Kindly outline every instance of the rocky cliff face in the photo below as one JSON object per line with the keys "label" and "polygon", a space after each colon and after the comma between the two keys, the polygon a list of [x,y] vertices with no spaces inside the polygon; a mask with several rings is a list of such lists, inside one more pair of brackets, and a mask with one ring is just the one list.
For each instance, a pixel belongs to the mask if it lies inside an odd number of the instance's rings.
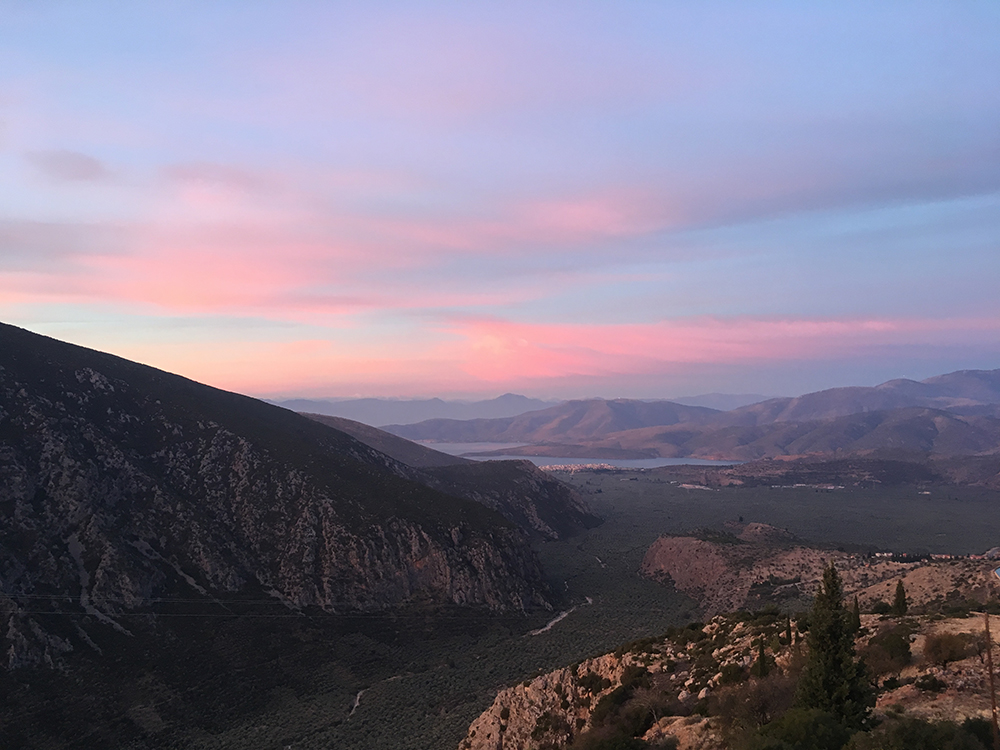
{"label": "rocky cliff face", "polygon": [[624,669],[633,661],[609,654],[593,659],[589,659],[577,666],[555,670],[501,691],[489,709],[473,722],[458,750],[496,750],[533,747],[545,741],[557,746],[563,746],[588,726],[593,708],[599,700],[620,685]]}
{"label": "rocky cliff face", "polygon": [[[5,665],[56,664],[63,654],[90,641],[86,628],[107,627],[127,633],[136,614],[155,611],[158,600],[178,595],[206,599],[250,590],[297,608],[317,607],[328,612],[380,609],[415,599],[503,610],[547,606],[540,568],[520,531],[485,507],[436,492],[407,478],[408,468],[346,435],[282,409],[106,355],[53,341],[9,326],[0,326],[0,611]],[[86,612],[85,624],[58,614]]]}
{"label": "rocky cliff face", "polygon": [[445,493],[477,502],[496,511],[533,536],[549,539],[559,539],[597,525],[602,521],[589,508],[581,496],[568,485],[539,470],[534,464],[526,460],[478,462],[442,453],[370,426],[344,419],[306,413],[309,418],[339,429],[366,444],[398,460],[412,469],[411,478]]}
{"label": "rocky cliff face", "polygon": [[570,536],[585,528],[593,528],[601,523],[601,519],[591,511],[581,496],[570,487],[542,471],[528,460],[508,460],[465,464],[422,469],[421,475],[427,484],[446,493],[472,500],[492,509],[533,535],[552,540]]}

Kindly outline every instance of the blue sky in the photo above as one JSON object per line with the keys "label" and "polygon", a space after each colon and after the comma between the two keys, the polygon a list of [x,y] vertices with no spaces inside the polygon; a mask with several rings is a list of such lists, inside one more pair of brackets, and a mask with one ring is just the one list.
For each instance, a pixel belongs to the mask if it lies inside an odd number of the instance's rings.
{"label": "blue sky", "polygon": [[0,319],[256,396],[491,395],[512,390],[543,396],[667,397],[707,391],[785,393],[1000,365],[1000,86],[1000,7],[995,3],[247,3],[20,3],[0,3]]}

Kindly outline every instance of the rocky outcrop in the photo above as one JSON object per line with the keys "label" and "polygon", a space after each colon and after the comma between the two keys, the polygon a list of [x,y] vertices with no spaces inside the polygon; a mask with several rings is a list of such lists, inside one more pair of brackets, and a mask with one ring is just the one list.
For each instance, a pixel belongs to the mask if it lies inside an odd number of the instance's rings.
{"label": "rocky outcrop", "polygon": [[[541,570],[522,533],[497,514],[477,504],[439,493],[406,478],[409,469],[350,437],[288,411],[135,364],[0,325],[0,611],[6,666],[57,663],[63,654],[90,641],[86,628],[107,627],[127,634],[136,614],[155,611],[158,600],[179,594],[206,600],[248,590],[295,608],[315,607],[330,612],[375,610],[417,600],[512,611],[548,606]],[[86,613],[86,626],[53,615],[67,612]]]}
{"label": "rocky outcrop", "polygon": [[[798,622],[771,613],[718,615],[705,625],[696,624],[624,645],[615,652],[547,673],[500,691],[491,706],[472,723],[458,750],[529,750],[566,747],[603,721],[605,729],[616,710],[628,716],[628,725],[650,744],[666,741],[679,750],[718,750],[730,746],[725,740],[726,712],[732,710],[733,700],[747,700],[746,686],[756,683],[760,651],[764,649],[768,672],[787,681],[766,689],[794,691],[794,681],[808,653]],[[983,654],[983,616],[948,618],[934,616],[897,618],[862,615],[855,649],[867,659],[881,685],[875,710],[877,719],[902,714],[938,722],[990,717],[989,679]],[[878,653],[888,634],[907,644],[908,654],[891,663]]]}
{"label": "rocky outcrop", "polygon": [[984,602],[1000,594],[1000,579],[993,575],[994,563],[981,560],[930,560],[904,562],[828,549],[819,549],[792,542],[786,533],[764,524],[747,524],[732,528],[740,535],[715,534],[704,538],[680,536],[662,536],[648,548],[640,567],[641,574],[662,582],[670,582],[679,590],[697,600],[703,613],[709,616],[745,608],[753,609],[764,605],[811,598],[820,585],[824,569],[832,562],[840,573],[846,594],[858,597],[861,606],[867,608],[880,600],[891,602],[897,581],[903,581],[911,605],[919,608],[950,596],[957,599]]}
{"label": "rocky outcrop", "polygon": [[559,746],[565,744],[589,726],[592,710],[599,700],[620,685],[625,669],[635,660],[609,654],[587,660],[576,666],[555,670],[501,691],[490,708],[473,722],[465,739],[459,746],[460,750],[510,750],[537,746],[544,740]]}
{"label": "rocky outcrop", "polygon": [[[458,750],[527,750],[540,747],[564,747],[607,718],[608,709],[631,702],[650,709],[648,728],[642,735],[646,741],[660,741],[673,736],[680,750],[718,750],[723,747],[717,722],[694,713],[724,683],[723,670],[745,673],[753,661],[753,641],[760,629],[735,619],[716,618],[706,625],[677,630],[671,635],[643,639],[610,653],[541,675],[500,691],[491,706],[472,723]],[[788,661],[790,650],[785,648],[778,662]]]}

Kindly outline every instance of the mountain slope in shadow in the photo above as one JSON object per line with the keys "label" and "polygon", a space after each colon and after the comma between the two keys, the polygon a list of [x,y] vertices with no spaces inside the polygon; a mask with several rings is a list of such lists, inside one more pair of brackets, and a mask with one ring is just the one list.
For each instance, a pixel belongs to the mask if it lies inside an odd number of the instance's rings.
{"label": "mountain slope in shadow", "polygon": [[[106,629],[125,636],[135,630],[136,615],[156,612],[175,595],[208,604],[237,594],[276,601],[295,611],[311,608],[326,612],[377,611],[416,601],[509,612],[549,606],[547,585],[524,533],[486,505],[430,488],[410,468],[346,434],[293,412],[105,354],[0,324],[0,610],[6,626],[0,638],[6,667],[55,664],[72,651],[92,649]],[[59,615],[84,614],[83,620]]]}
{"label": "mountain slope in shadow", "polygon": [[475,501],[495,510],[509,520],[532,534],[548,539],[562,538],[599,524],[602,520],[590,511],[582,497],[573,489],[543,472],[527,460],[489,461],[477,462],[443,453],[358,422],[341,418],[307,414],[311,418],[339,429],[416,470],[413,477],[424,484],[451,495]]}

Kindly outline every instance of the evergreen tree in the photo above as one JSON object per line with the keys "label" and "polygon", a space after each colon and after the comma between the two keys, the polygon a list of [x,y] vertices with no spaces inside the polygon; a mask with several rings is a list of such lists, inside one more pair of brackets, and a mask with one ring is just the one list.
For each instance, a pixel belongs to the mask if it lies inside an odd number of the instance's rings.
{"label": "evergreen tree", "polygon": [[764,639],[762,635],[758,642],[758,657],[751,669],[751,674],[757,677],[764,678],[769,674],[769,666],[765,648]]}
{"label": "evergreen tree", "polygon": [[785,641],[786,645],[792,645],[793,641],[793,638],[791,626],[790,617],[786,617]]}
{"label": "evergreen tree", "polygon": [[866,727],[875,701],[875,694],[864,664],[855,659],[852,617],[844,606],[841,580],[832,563],[824,572],[822,589],[817,594],[810,616],[811,625],[807,638],[809,653],[797,688],[796,705],[801,708],[814,708],[829,712],[849,729],[862,729]]}
{"label": "evergreen tree", "polygon": [[852,623],[852,629],[856,634],[861,628],[860,609],[858,597],[856,595],[853,602]]}
{"label": "evergreen tree", "polygon": [[907,613],[908,605],[904,586],[902,580],[898,580],[891,612],[891,614],[895,616],[903,616]]}

